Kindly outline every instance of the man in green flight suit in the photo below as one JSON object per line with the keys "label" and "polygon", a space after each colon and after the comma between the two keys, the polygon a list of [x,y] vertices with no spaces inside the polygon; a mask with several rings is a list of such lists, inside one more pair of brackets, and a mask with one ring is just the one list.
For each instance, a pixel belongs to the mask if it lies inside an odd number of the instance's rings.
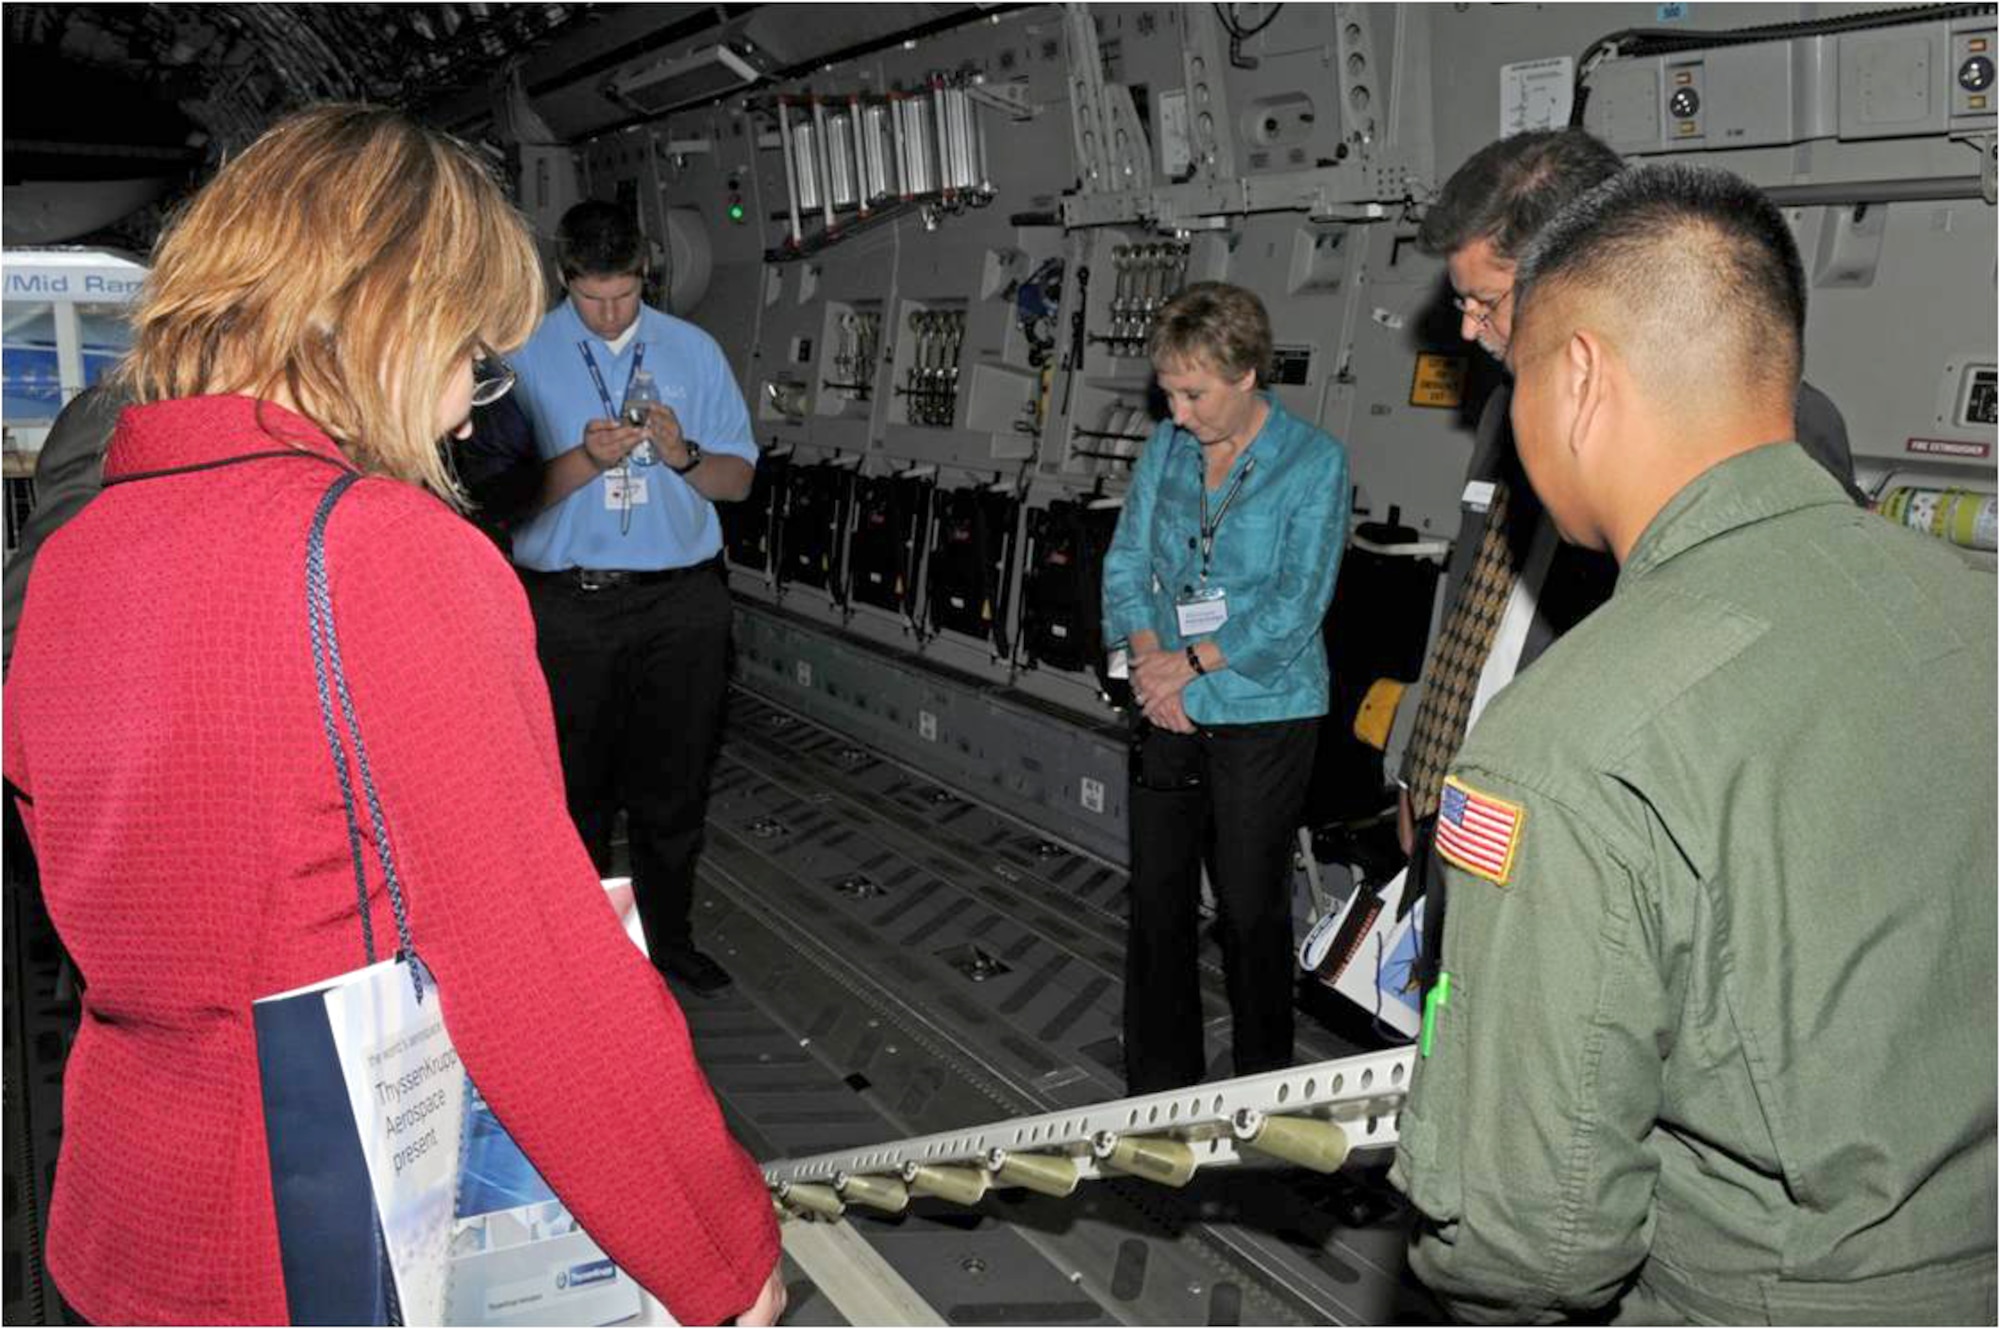
{"label": "man in green flight suit", "polygon": [[1618,559],[1616,595],[1491,702],[1451,767],[1435,833],[1451,902],[1393,1176],[1420,1210],[1412,1268],[1462,1318],[1525,1321],[1607,1311],[1628,1322],[1994,1322],[1996,1316],[1995,597],[1993,581],[1947,548],[1859,509],[1790,439],[1805,312],[1804,273],[1782,215],[1758,190],[1722,171],[1660,164],[1625,172],[1562,211],[1523,256],[1515,286],[1512,423],[1526,474],[1564,538]]}

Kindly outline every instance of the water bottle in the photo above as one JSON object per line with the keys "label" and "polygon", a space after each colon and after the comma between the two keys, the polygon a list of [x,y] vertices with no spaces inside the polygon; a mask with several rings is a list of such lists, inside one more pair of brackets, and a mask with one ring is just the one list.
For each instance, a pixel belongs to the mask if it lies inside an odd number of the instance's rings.
{"label": "water bottle", "polygon": [[[633,374],[624,399],[623,414],[626,423],[643,427],[648,421],[648,407],[663,403],[659,391],[650,371],[640,368]],[[637,466],[649,466],[658,464],[658,454],[649,436],[629,454],[630,463]]]}

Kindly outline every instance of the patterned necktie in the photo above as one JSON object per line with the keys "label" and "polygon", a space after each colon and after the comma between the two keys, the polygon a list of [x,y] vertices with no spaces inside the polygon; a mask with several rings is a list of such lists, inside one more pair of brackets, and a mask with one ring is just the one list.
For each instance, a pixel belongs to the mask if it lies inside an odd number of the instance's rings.
{"label": "patterned necktie", "polygon": [[1466,733],[1471,705],[1499,623],[1518,575],[1508,543],[1509,487],[1505,479],[1496,478],[1476,559],[1431,651],[1424,670],[1424,691],[1410,741],[1407,786],[1415,818],[1420,820],[1436,813],[1443,778]]}

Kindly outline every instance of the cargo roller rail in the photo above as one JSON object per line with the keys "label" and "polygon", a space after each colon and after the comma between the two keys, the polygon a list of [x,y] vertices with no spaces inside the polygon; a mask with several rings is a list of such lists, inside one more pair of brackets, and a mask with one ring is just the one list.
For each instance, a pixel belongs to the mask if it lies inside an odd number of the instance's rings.
{"label": "cargo roller rail", "polygon": [[[1081,1109],[1027,1116],[981,1126],[764,1165],[765,1178],[782,1201],[787,1190],[818,1183],[842,1193],[859,1183],[899,1181],[911,1192],[972,1204],[990,1187],[1021,1186],[1046,1194],[1069,1195],[1078,1182],[1117,1174],[1182,1186],[1201,1168],[1237,1164],[1247,1151],[1325,1172],[1337,1171],[1353,1150],[1392,1147],[1412,1060],[1407,1047],[1171,1091],[1121,1099]],[[984,1180],[957,1179],[957,1174],[984,1172]],[[935,1174],[953,1173],[950,1185]]]}

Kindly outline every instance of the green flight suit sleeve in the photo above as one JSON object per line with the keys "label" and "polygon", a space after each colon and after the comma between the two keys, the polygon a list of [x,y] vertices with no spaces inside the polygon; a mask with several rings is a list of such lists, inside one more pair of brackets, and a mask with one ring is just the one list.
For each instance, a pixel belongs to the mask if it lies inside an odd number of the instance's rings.
{"label": "green flight suit sleeve", "polygon": [[1648,1142],[1662,1098],[1662,1064],[1669,1042],[1668,993],[1655,958],[1659,923],[1643,852],[1612,845],[1598,827],[1631,824],[1632,808],[1594,816],[1527,783],[1470,766],[1456,774],[1465,787],[1520,812],[1511,859],[1501,872],[1476,873],[1441,853],[1448,887],[1442,959],[1449,986],[1434,997],[1426,1055],[1418,1058],[1392,1176],[1421,1213],[1410,1256],[1413,1270],[1462,1320],[1547,1322],[1611,1303],[1650,1250],[1657,1158]]}

